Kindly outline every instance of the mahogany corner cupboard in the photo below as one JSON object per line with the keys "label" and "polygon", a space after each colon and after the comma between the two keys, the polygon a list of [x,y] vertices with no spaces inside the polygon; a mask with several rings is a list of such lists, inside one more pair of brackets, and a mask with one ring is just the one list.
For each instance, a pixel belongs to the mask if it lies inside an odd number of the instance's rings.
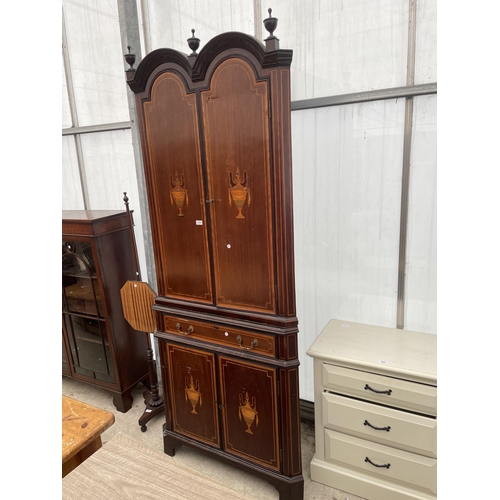
{"label": "mahogany corner cupboard", "polygon": [[134,253],[127,213],[123,211],[99,210],[70,210],[62,212],[62,374],[111,391],[116,409],[121,412],[126,412],[131,408],[133,400],[131,391],[140,382],[148,383],[147,340],[143,332],[136,332],[124,318],[121,302],[120,290],[127,281],[135,279]]}
{"label": "mahogany corner cupboard", "polygon": [[189,445],[263,477],[278,489],[281,500],[304,498],[300,438],[297,320],[295,304],[290,119],[290,67],[293,51],[279,49],[278,40],[271,34],[265,45],[252,36],[234,32],[217,35],[197,54],[199,39],[187,40],[194,53],[187,56],[173,49],[158,49],[146,55],[135,70],[133,53],[125,56],[131,67],[126,71],[127,82],[135,94],[148,198],[158,289],[154,307],[165,404],[164,452],[172,456],[179,445]]}

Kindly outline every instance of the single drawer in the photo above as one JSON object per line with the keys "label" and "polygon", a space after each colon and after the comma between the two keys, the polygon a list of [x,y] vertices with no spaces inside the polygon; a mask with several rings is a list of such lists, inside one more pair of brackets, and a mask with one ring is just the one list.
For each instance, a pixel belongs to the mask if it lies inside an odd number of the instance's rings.
{"label": "single drawer", "polygon": [[252,332],[216,324],[205,323],[195,320],[188,320],[181,318],[164,315],[164,323],[165,331],[167,332],[204,340],[219,344],[253,352],[264,355],[275,357],[276,350],[275,336]]}
{"label": "single drawer", "polygon": [[408,488],[416,490],[435,496],[437,491],[437,460],[389,447],[325,429],[325,457],[328,462],[377,478]]}
{"label": "single drawer", "polygon": [[436,387],[352,369],[323,363],[322,371],[323,375],[323,387],[328,390],[337,393],[348,395],[401,409],[405,409],[428,415],[437,416],[437,391]]}
{"label": "single drawer", "polygon": [[389,446],[435,458],[437,451],[437,422],[434,418],[422,416],[353,399],[328,393],[322,393],[323,424],[327,428]]}

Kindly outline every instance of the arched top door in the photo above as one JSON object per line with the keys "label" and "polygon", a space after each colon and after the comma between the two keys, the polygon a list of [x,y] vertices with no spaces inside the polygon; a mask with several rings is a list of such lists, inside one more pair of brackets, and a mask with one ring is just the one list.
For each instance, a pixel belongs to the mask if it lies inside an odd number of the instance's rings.
{"label": "arched top door", "polygon": [[216,305],[271,312],[275,311],[272,202],[269,125],[269,98],[267,81],[258,82],[251,66],[242,59],[234,57],[221,62],[212,74],[210,89],[201,92],[202,109],[209,197],[214,200],[210,205],[216,300]]}

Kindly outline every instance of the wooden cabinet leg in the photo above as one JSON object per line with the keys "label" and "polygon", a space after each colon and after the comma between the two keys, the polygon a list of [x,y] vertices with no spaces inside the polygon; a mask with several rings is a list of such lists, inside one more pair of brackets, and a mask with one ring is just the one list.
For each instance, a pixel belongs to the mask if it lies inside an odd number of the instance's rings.
{"label": "wooden cabinet leg", "polygon": [[280,480],[278,479],[268,479],[268,482],[275,487],[278,491],[280,500],[304,500],[304,481],[302,475],[294,479],[287,480],[287,479]]}
{"label": "wooden cabinet leg", "polygon": [[172,457],[175,456],[175,449],[178,447],[182,446],[182,442],[174,438],[170,435],[168,435],[168,432],[166,428],[166,424],[163,424],[163,433],[164,449],[164,453]]}
{"label": "wooden cabinet leg", "polygon": [[133,388],[132,388],[123,393],[115,393],[113,396],[113,403],[118,412],[125,413],[132,407],[133,399],[131,393]]}

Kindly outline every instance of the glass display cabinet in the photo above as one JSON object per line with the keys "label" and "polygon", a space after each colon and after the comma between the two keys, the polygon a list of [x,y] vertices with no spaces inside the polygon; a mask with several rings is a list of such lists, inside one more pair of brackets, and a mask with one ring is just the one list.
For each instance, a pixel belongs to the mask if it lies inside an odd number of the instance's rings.
{"label": "glass display cabinet", "polygon": [[135,279],[134,255],[127,215],[124,211],[91,210],[63,211],[62,233],[62,374],[109,390],[113,395],[113,402],[118,411],[125,412],[132,406],[131,390],[140,382],[148,382],[148,369],[146,351],[147,347],[144,333],[133,330],[123,316],[120,295],[120,290],[126,281]]}

